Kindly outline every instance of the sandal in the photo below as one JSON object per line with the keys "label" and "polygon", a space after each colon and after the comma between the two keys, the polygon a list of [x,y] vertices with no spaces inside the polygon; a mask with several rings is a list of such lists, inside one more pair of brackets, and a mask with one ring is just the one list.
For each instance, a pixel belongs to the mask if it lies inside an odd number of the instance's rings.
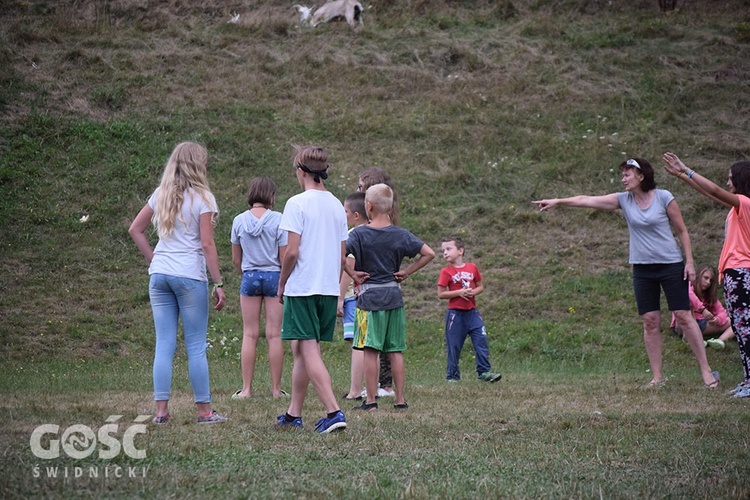
{"label": "sandal", "polygon": [[378,409],[378,403],[376,402],[374,403],[369,404],[365,403],[362,403],[362,405],[352,408],[352,410],[357,411],[374,411]]}
{"label": "sandal", "polygon": [[344,400],[349,401],[362,401],[363,399],[363,397],[361,395],[356,397],[351,398],[347,396],[350,393],[346,392],[342,397]]}
{"label": "sandal", "polygon": [[401,410],[410,408],[409,407],[409,405],[405,402],[406,403],[399,404],[395,404],[393,405],[394,409]]}
{"label": "sandal", "polygon": [[720,376],[718,371],[713,371],[712,374],[714,378],[714,381],[708,384],[704,383],[705,388],[713,389],[718,388],[720,384]]}
{"label": "sandal", "polygon": [[664,380],[658,380],[660,381],[654,380],[652,380],[647,384],[641,387],[644,389],[647,389],[662,388],[666,385]]}
{"label": "sandal", "polygon": [[237,390],[231,397],[231,399],[245,399],[250,397],[248,396],[240,396],[240,392],[241,394],[242,390]]}

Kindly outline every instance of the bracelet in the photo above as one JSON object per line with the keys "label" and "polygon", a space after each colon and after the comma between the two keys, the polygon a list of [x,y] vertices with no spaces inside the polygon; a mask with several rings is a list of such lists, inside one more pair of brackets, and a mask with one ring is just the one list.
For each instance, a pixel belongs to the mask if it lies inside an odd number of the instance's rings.
{"label": "bracelet", "polygon": [[222,288],[224,286],[223,281],[219,281],[221,282],[214,283],[213,287],[214,286],[216,288]]}
{"label": "bracelet", "polygon": [[695,172],[695,171],[691,169],[687,174],[688,179],[691,179]]}

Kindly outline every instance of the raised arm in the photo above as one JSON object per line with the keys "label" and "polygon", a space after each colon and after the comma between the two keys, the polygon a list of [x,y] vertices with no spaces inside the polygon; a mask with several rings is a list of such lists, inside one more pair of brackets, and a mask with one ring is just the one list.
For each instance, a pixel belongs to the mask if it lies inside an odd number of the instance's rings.
{"label": "raised arm", "polygon": [[531,202],[537,205],[542,212],[557,205],[572,207],[590,208],[604,210],[616,210],[620,207],[616,192],[611,194],[599,196],[591,196],[581,195],[567,198],[557,199],[545,199]]}
{"label": "raised arm", "polygon": [[739,199],[737,195],[722,188],[693,170],[687,168],[677,155],[671,152],[667,152],[663,156],[665,163],[665,170],[670,174],[687,183],[697,191],[707,197],[728,207],[739,207]]}

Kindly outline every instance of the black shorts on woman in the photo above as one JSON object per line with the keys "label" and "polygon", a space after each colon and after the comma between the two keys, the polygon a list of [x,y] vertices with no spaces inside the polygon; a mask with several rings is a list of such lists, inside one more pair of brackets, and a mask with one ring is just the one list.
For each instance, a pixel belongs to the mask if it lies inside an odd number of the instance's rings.
{"label": "black shorts on woman", "polygon": [[660,310],[661,290],[663,290],[667,300],[669,311],[690,310],[690,304],[688,292],[689,281],[684,278],[685,266],[683,262],[666,264],[633,264],[633,285],[639,314],[642,315],[648,312]]}

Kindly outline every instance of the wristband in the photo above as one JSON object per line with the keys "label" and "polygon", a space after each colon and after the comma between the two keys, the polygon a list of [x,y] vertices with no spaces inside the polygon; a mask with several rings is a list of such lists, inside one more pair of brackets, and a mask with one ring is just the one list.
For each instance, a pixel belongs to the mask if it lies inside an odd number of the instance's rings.
{"label": "wristband", "polygon": [[691,169],[687,174],[688,179],[691,179],[695,172],[695,171]]}
{"label": "wristband", "polygon": [[223,281],[219,281],[221,282],[214,283],[213,287],[214,286],[216,288],[223,288],[224,284],[223,285]]}

